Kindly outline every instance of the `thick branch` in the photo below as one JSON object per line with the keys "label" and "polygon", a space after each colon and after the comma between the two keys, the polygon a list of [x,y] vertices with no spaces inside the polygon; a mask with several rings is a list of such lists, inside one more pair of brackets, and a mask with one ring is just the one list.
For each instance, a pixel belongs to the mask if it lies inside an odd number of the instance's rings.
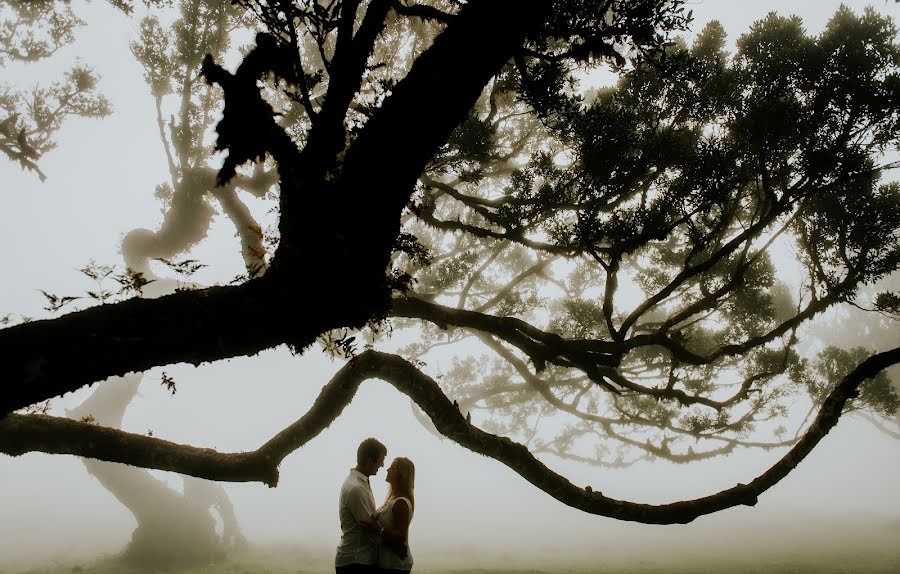
{"label": "thick branch", "polygon": [[[524,41],[527,32],[540,24],[550,2],[545,0],[525,11],[511,0],[485,0],[469,3],[421,57],[364,129],[346,155],[341,179],[333,186],[325,176],[311,180],[297,172],[317,157],[308,144],[301,163],[295,146],[273,118],[273,110],[260,96],[257,80],[272,71],[289,79],[292,72],[280,66],[290,59],[270,36],[258,35],[256,46],[233,75],[206,59],[203,70],[208,80],[222,86],[225,93],[224,117],[218,128],[220,149],[229,148],[219,179],[229,180],[238,165],[272,154],[278,163],[281,179],[282,227],[298,232],[299,238],[284,232],[270,272],[262,279],[237,287],[219,287],[146,301],[136,300],[74,313],[55,320],[34,322],[0,331],[0,358],[5,368],[0,414],[50,398],[115,374],[183,361],[195,363],[254,353],[286,342],[302,349],[323,332],[340,327],[359,327],[387,306],[385,271],[399,227],[399,217],[425,165],[479,97],[483,88]],[[306,275],[309,269],[328,279],[327,285]],[[491,36],[492,42],[486,45],[471,42],[471,38]],[[335,251],[321,248],[336,243]]]}
{"label": "thick branch", "polygon": [[276,345],[284,340],[286,325],[272,319],[279,317],[266,284],[261,280],[234,287],[217,287],[193,291],[183,291],[157,299],[133,299],[113,305],[103,305],[76,312],[51,320],[35,321],[0,330],[0,363],[4,365],[0,403],[0,415],[69,392],[107,377],[178,362],[200,363],[228,357],[251,354]]}
{"label": "thick branch", "polygon": [[474,329],[494,334],[520,349],[529,356],[539,371],[547,361],[562,366],[571,366],[574,361],[591,366],[603,365],[612,366],[617,364],[624,349],[620,344],[606,341],[582,339],[565,339],[561,336],[543,331],[519,319],[512,317],[499,317],[479,312],[453,308],[411,297],[403,297],[392,300],[391,316],[423,319],[445,328],[449,325]]}
{"label": "thick branch", "polygon": [[206,448],[200,448],[69,419],[44,415],[30,415],[10,414],[0,420],[0,452],[16,457],[27,452],[41,452],[51,454],[68,454],[148,468],[171,471],[201,477],[211,477],[224,481],[261,481],[273,487],[277,481],[277,471],[265,465],[263,460],[256,452],[225,454]]}
{"label": "thick branch", "polygon": [[[687,523],[700,516],[740,505],[755,505],[758,496],[776,484],[796,467],[838,421],[847,401],[858,396],[861,383],[884,369],[900,362],[900,347],[872,356],[858,366],[828,395],[814,422],[796,445],[768,470],[748,484],[742,484],[702,498],[659,505],[641,504],[610,498],[595,490],[576,486],[538,461],[524,445],[483,431],[467,422],[462,412],[445,396],[436,382],[401,357],[369,350],[346,364],[323,389],[310,411],[255,452],[222,455],[227,471],[221,472],[217,469],[200,463],[218,460],[211,452],[110,429],[96,429],[95,435],[108,448],[114,444],[117,455],[129,451],[132,447],[159,447],[154,459],[167,469],[212,479],[240,480],[238,469],[247,474],[247,461],[265,461],[271,470],[289,453],[306,443],[340,415],[364,380],[378,378],[389,382],[419,405],[431,419],[440,433],[472,451],[502,462],[538,488],[566,505],[590,513],[624,520],[656,524]],[[12,415],[0,423],[0,449],[17,454],[36,449],[9,444],[27,439],[54,452],[71,452],[78,448],[80,454],[91,447],[88,441],[80,441],[65,448],[48,444],[49,437],[67,436],[40,432],[39,426],[53,417]],[[58,424],[82,425],[80,433],[87,433],[84,423],[67,422]],[[269,476],[272,485],[277,481],[277,472]],[[102,448],[94,448],[94,453],[105,454]],[[122,442],[115,446],[114,436]],[[113,433],[107,440],[105,432]],[[65,427],[71,432],[77,427]],[[161,456],[168,451],[172,456]]]}

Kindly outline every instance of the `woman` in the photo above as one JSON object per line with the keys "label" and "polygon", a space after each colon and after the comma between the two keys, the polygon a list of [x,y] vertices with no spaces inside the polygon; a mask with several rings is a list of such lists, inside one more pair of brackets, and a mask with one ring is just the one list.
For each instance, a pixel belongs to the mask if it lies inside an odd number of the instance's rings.
{"label": "woman", "polygon": [[375,512],[376,519],[382,530],[383,541],[379,554],[378,566],[382,572],[394,574],[408,573],[412,570],[413,560],[407,545],[408,531],[414,508],[414,497],[413,493],[415,469],[413,463],[407,458],[399,457],[394,459],[387,471],[386,480],[390,487],[385,503]]}

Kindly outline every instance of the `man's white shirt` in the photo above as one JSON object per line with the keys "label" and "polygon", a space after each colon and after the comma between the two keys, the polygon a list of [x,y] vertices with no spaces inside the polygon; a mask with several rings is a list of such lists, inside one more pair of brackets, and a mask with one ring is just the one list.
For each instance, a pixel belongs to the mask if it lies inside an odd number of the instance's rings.
{"label": "man's white shirt", "polygon": [[342,534],[336,553],[335,566],[343,566],[351,564],[376,564],[378,555],[379,536],[375,533],[366,531],[359,525],[360,521],[372,521],[373,514],[376,508],[374,499],[368,479],[365,475],[352,468],[341,489],[339,500],[339,515]]}

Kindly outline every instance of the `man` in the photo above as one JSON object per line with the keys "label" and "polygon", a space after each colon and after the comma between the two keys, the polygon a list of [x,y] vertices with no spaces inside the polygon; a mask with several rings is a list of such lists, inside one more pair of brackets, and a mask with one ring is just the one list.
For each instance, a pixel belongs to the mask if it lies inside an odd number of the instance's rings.
{"label": "man", "polygon": [[383,466],[387,450],[385,446],[375,438],[366,438],[357,448],[357,464],[351,470],[341,489],[339,501],[339,514],[342,534],[336,553],[335,564],[336,574],[370,574],[378,572],[377,564],[380,527],[372,520],[376,507],[369,480]]}

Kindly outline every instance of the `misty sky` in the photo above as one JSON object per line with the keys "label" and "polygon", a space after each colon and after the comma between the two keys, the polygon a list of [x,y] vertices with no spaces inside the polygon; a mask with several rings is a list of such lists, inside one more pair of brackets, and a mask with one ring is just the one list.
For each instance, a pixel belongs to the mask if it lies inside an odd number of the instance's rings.
{"label": "misty sky", "polygon": [[[254,484],[227,485],[245,532],[253,542],[276,541],[334,547],[339,536],[336,495],[361,439],[374,434],[389,446],[388,458],[405,455],[417,462],[416,517],[412,524],[411,545],[418,560],[463,550],[488,558],[502,558],[526,540],[533,555],[566,556],[578,551],[598,561],[644,539],[672,552],[704,548],[703,539],[725,544],[740,533],[763,532],[760,541],[748,541],[750,550],[781,545],[779,523],[813,538],[844,531],[859,520],[870,520],[876,529],[891,528],[900,539],[900,445],[861,420],[844,419],[793,474],[763,497],[756,508],[738,508],[682,526],[655,527],[622,523],[566,508],[504,466],[429,434],[415,421],[408,401],[385,382],[365,382],[346,412],[319,437],[284,460],[277,490]],[[114,116],[100,120],[70,119],[58,135],[59,147],[40,160],[47,182],[1,159],[0,265],[4,269],[0,312],[43,317],[41,289],[64,295],[79,294],[90,286],[76,270],[91,260],[120,264],[119,244],[123,234],[138,227],[154,229],[162,217],[152,187],[169,177],[156,126],[153,101],[127,45],[136,36],[137,24],[100,2],[75,2],[76,11],[88,22],[74,46],[62,50],[52,62],[27,67],[7,66],[2,81],[25,85],[54,75],[77,60],[93,66],[102,76],[101,88],[115,106]],[[124,429],[225,451],[252,450],[306,411],[320,388],[340,365],[314,348],[301,358],[279,349],[198,368],[177,365],[147,371],[140,395],[126,413]],[[94,551],[115,552],[129,540],[134,520],[86,471],[78,458],[32,454],[13,459],[0,454],[0,569],[20,563],[40,542],[48,559]],[[598,469],[550,459],[546,462],[578,484],[592,484],[610,496],[651,503],[701,496],[754,478],[782,453],[747,452],[698,465],[642,464],[623,470]],[[712,18],[721,20],[732,41],[767,11],[801,15],[809,31],[819,30],[840,3],[832,0],[776,1],[699,0],[690,3],[697,31]],[[244,270],[231,223],[221,218],[192,256],[209,265],[195,277],[202,282],[227,281]],[[900,10],[894,2],[844,2],[856,11],[868,5],[900,19]],[[89,390],[52,401],[54,415],[81,402]],[[159,383],[163,369],[179,383],[173,397]],[[377,500],[385,496],[384,470],[373,481]],[[177,489],[182,485],[177,475],[157,473]],[[256,213],[263,215],[270,205],[250,202]]]}

